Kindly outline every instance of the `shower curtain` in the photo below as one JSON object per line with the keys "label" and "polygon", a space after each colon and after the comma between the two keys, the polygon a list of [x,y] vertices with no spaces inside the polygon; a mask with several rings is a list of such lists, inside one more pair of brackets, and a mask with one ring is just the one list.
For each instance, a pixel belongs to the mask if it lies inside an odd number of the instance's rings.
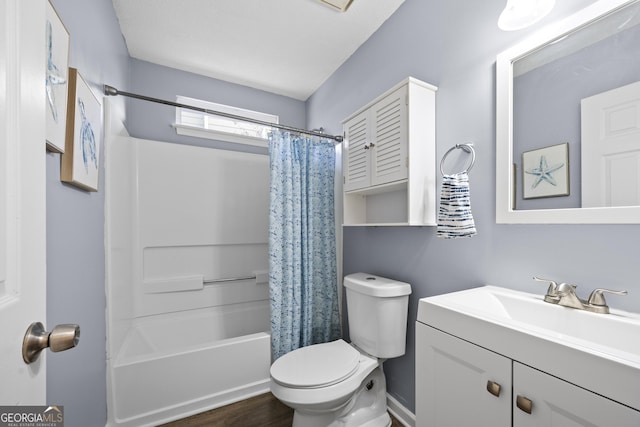
{"label": "shower curtain", "polygon": [[269,250],[272,351],[274,360],[292,350],[309,345],[337,339],[341,336],[338,304],[335,232],[334,201],[335,150],[332,143],[327,140],[274,131],[269,137],[270,168],[270,225]]}

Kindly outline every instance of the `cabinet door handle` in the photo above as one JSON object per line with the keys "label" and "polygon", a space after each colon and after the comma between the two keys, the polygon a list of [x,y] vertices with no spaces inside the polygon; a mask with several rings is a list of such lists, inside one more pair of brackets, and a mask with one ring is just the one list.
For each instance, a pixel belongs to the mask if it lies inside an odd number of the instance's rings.
{"label": "cabinet door handle", "polygon": [[487,380],[487,384],[486,388],[488,392],[497,397],[499,397],[501,390],[501,385],[493,381],[489,380],[488,382]]}
{"label": "cabinet door handle", "polygon": [[519,409],[528,414],[532,414],[532,408],[533,404],[531,400],[521,395],[518,395],[516,399],[516,404]]}
{"label": "cabinet door handle", "polygon": [[365,144],[364,147],[365,150],[368,150],[370,148],[368,144]]}

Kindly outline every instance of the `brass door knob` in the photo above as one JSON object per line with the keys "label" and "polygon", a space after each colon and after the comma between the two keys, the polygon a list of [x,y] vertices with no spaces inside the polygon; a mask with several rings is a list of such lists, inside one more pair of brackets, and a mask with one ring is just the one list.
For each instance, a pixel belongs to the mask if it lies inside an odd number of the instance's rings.
{"label": "brass door knob", "polygon": [[56,325],[51,332],[47,332],[41,322],[33,322],[26,331],[23,341],[22,352],[23,359],[27,365],[37,361],[41,351],[48,347],[54,352],[60,352],[77,346],[80,336],[80,329],[79,325],[71,324]]}

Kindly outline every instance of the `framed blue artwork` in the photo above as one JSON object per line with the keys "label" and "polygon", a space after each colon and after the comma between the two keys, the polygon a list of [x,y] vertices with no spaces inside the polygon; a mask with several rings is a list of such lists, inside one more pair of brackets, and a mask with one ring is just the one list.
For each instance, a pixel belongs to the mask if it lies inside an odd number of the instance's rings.
{"label": "framed blue artwork", "polygon": [[78,71],[73,68],[69,68],[69,87],[67,117],[67,125],[65,150],[61,158],[61,180],[88,191],[98,191],[98,181],[100,146],[102,119],[101,105],[96,97]]}
{"label": "framed blue artwork", "polygon": [[556,145],[550,146],[522,153],[523,189],[523,198],[528,199],[545,197],[566,196],[570,195],[569,182],[569,171],[568,142]]}
{"label": "framed blue artwork", "polygon": [[65,144],[68,90],[68,66],[70,35],[51,3],[47,0],[46,13],[46,77],[45,81],[47,105],[46,128],[46,146],[49,151],[60,153],[64,152]]}

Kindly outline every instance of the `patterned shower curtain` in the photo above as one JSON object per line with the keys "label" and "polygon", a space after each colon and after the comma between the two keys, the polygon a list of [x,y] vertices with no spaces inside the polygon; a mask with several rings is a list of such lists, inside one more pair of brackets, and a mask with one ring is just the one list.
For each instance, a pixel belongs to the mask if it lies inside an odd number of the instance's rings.
{"label": "patterned shower curtain", "polygon": [[269,278],[270,286],[272,349],[274,360],[292,350],[309,345],[338,339],[341,333],[338,306],[335,233],[334,200],[335,151],[331,141],[274,131],[269,137],[270,168],[270,234],[269,238],[270,274]]}

